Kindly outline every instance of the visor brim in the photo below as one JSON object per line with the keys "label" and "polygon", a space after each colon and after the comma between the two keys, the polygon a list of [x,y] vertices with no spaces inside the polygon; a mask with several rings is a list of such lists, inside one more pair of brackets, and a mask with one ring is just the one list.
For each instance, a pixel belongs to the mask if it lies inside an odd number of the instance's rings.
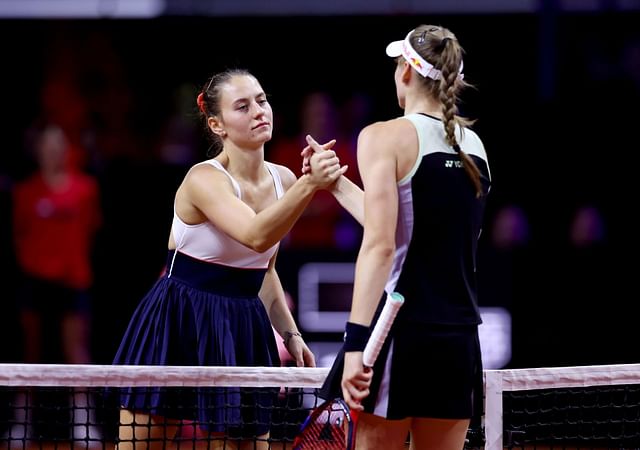
{"label": "visor brim", "polygon": [[402,55],[402,49],[403,41],[394,41],[389,44],[386,48],[386,52],[387,56],[394,58],[398,57]]}

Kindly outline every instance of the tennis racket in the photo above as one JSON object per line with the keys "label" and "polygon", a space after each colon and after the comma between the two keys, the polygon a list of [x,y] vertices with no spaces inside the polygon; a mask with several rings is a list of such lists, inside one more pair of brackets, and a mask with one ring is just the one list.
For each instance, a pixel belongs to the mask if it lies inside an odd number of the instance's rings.
{"label": "tennis racket", "polygon": [[[339,397],[324,402],[313,410],[302,425],[299,433],[293,441],[293,450],[351,450],[355,448],[355,431],[357,423],[357,411],[351,411],[345,401]],[[399,309],[404,301],[404,297],[396,292],[387,295],[384,306],[379,318],[374,327],[363,353],[363,364],[367,367],[373,367]]]}

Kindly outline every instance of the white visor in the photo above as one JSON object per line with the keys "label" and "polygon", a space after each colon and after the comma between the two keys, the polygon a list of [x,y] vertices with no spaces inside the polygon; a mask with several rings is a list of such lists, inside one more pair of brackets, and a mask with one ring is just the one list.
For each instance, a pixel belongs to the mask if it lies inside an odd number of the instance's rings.
{"label": "white visor", "polygon": [[[412,30],[407,35],[404,40],[391,42],[386,48],[386,54],[390,57],[395,58],[401,56],[421,75],[424,77],[428,77],[434,80],[439,80],[442,76],[441,71],[437,69],[431,64],[424,60],[412,46],[409,39],[414,30]],[[464,77],[462,73],[463,65],[461,62],[459,73],[460,80]]]}

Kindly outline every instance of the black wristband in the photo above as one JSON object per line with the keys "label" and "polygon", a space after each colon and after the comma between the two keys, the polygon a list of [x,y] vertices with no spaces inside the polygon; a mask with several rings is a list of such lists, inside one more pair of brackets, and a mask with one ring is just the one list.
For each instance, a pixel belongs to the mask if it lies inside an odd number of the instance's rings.
{"label": "black wristband", "polygon": [[344,337],[344,352],[359,351],[363,351],[365,348],[370,336],[370,328],[366,326],[357,323],[347,322],[346,325]]}

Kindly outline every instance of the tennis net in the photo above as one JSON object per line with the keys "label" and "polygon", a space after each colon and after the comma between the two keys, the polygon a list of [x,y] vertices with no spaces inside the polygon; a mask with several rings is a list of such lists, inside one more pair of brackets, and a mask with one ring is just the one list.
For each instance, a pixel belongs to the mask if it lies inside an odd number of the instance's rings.
{"label": "tennis net", "polygon": [[[113,448],[117,442],[123,448],[181,448],[223,449],[234,448],[242,442],[252,448],[288,449],[301,424],[318,401],[317,390],[326,376],[328,369],[285,367],[270,368],[258,367],[126,366],[94,365],[0,364],[0,396],[5,407],[0,416],[0,448],[97,448]],[[126,397],[143,411],[150,411],[152,415],[123,415],[120,404]],[[204,420],[199,414],[203,409],[209,412]],[[180,417],[163,421],[161,417]]]}
{"label": "tennis net", "polygon": [[540,368],[485,371],[485,409],[484,426],[486,438],[485,450],[523,449],[640,449],[640,364],[615,365]]}
{"label": "tennis net", "polygon": [[[322,401],[317,394],[327,374],[327,368],[146,366],[22,364],[0,364],[0,449],[113,449],[116,443],[123,449],[231,449],[243,442],[251,448],[290,449],[294,438],[310,411]],[[496,370],[485,370],[485,412],[482,425],[469,430],[466,450],[539,449],[640,449],[640,364],[595,366]],[[123,395],[135,397],[140,410],[153,411],[153,421],[147,416],[126,416],[121,409]],[[197,414],[208,408],[213,411],[204,418]],[[160,420],[161,417],[180,417],[180,420]]]}

